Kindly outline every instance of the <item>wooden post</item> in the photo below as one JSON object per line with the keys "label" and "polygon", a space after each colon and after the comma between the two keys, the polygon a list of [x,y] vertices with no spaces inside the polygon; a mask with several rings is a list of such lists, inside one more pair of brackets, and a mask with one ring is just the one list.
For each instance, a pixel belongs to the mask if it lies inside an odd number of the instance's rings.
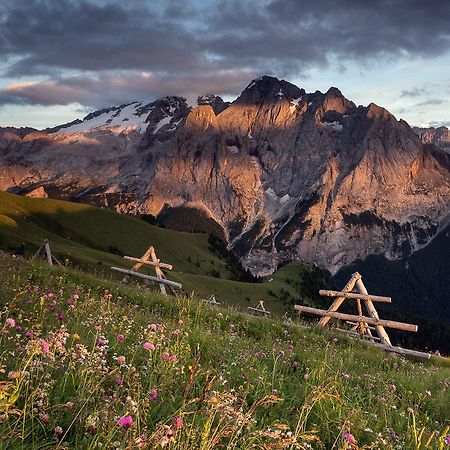
{"label": "wooden post", "polygon": [[[357,280],[361,279],[361,275],[357,272],[355,272],[352,276],[351,278],[345,286],[343,290],[343,292],[347,292],[351,291],[354,287],[357,281]],[[344,301],[346,297],[339,297],[334,300],[334,301],[331,306],[330,305],[329,311],[336,311]],[[330,318],[325,316],[319,321],[319,326],[325,327],[324,326],[329,322]]]}
{"label": "wooden post", "polygon": [[45,251],[47,259],[48,264],[51,266],[53,266],[52,256],[51,253],[48,241],[47,239],[45,242]]}
{"label": "wooden post", "polygon": [[[164,277],[159,265],[159,259],[157,258],[153,247],[151,247],[151,251],[150,255],[154,264],[155,269],[157,277],[163,279]],[[163,283],[160,283],[160,289],[162,294],[166,296],[167,296],[167,293],[165,287]]]}
{"label": "wooden post", "polygon": [[[381,340],[382,343],[387,345],[392,346],[390,339],[387,333],[384,328],[381,324],[376,324],[376,331]],[[371,300],[367,299],[368,300],[364,300],[366,308],[369,314],[369,316],[379,321],[379,316]],[[361,278],[356,281],[356,286],[359,291],[364,295],[368,295],[368,292]],[[416,329],[417,332],[417,326]]]}
{"label": "wooden post", "polygon": [[[136,271],[138,271],[146,261],[147,261],[151,254],[151,252],[153,249],[153,247],[149,247],[149,248],[139,260],[136,264],[134,264],[131,270]],[[128,275],[121,280],[120,284],[125,283],[128,279]]]}

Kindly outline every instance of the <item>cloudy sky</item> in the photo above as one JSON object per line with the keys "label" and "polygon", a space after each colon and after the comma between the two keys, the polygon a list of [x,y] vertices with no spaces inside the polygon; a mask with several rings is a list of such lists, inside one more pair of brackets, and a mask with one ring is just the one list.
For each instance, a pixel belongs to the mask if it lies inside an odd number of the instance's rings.
{"label": "cloudy sky", "polygon": [[373,101],[414,125],[450,125],[450,2],[445,0],[180,0],[0,0],[0,125],[44,127],[66,122],[84,116],[91,110],[135,100],[150,100],[166,95],[182,95],[192,98],[198,94],[215,93],[231,99],[238,95],[251,79],[264,74],[278,76],[310,91],[325,91],[331,86],[337,86],[347,98],[364,105]]}

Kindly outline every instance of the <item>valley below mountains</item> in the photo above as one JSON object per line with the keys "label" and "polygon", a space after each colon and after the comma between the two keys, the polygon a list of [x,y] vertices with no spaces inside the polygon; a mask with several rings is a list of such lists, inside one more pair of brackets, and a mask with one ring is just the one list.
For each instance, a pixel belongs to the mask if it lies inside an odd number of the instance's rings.
{"label": "valley below mountains", "polygon": [[182,97],[166,97],[150,103],[135,102],[94,112],[79,120],[47,130],[0,128],[0,190],[36,197],[51,197],[93,204],[130,214],[170,217],[182,207],[199,216],[197,231],[202,231],[202,223],[213,224],[229,247],[255,275],[271,274],[282,263],[293,260],[308,261],[335,274],[357,261],[363,261],[375,254],[387,261],[408,261],[417,251],[425,249],[438,236],[448,235],[450,203],[450,154],[427,133],[418,134],[403,120],[399,121],[385,109],[377,105],[357,106],[336,88],[310,93],[286,81],[265,76],[252,81],[235,101],[229,103],[214,95],[199,97],[197,106],[190,106]]}

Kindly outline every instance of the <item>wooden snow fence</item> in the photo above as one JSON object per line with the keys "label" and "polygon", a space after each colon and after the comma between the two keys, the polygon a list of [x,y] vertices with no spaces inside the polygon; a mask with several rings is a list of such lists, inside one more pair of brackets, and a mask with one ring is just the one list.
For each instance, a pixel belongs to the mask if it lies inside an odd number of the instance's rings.
{"label": "wooden snow fence", "polygon": [[[124,259],[135,262],[135,264],[131,269],[127,269],[118,267],[111,267],[112,270],[126,274],[126,276],[122,279],[121,283],[126,282],[129,276],[133,276],[147,280],[159,283],[160,289],[163,295],[167,296],[166,285],[175,296],[176,293],[175,288],[180,289],[182,288],[182,284],[172,281],[167,279],[162,269],[167,270],[172,270],[172,265],[161,262],[157,257],[154,247],[150,246],[141,258],[137,258],[129,256],[124,256]],[[154,267],[156,276],[147,275],[138,272],[143,265]]]}
{"label": "wooden snow fence", "polygon": [[[356,272],[352,276],[342,291],[320,290],[319,293],[322,296],[335,298],[330,307],[326,310],[299,305],[295,305],[294,308],[299,313],[304,312],[322,316],[317,326],[325,327],[332,318],[345,321],[353,327],[350,330],[335,328],[335,330],[350,336],[362,338],[372,345],[383,349],[390,352],[425,358],[430,359],[433,355],[427,353],[393,346],[387,333],[386,328],[390,328],[413,332],[417,332],[418,328],[416,325],[389,320],[380,319],[374,303],[378,302],[383,303],[391,303],[391,298],[382,296],[370,295],[367,290],[362,280],[362,276]],[[337,312],[342,303],[348,299],[356,302],[357,311],[357,315]],[[362,310],[362,304],[363,302],[369,316],[364,316]],[[376,332],[376,337],[372,332]]]}
{"label": "wooden snow fence", "polygon": [[217,301],[217,300],[214,294],[213,294],[208,298],[210,299],[203,299],[202,302],[207,303],[211,305],[219,306],[221,303]]}
{"label": "wooden snow fence", "polygon": [[256,307],[248,307],[248,309],[253,315],[257,315],[268,316],[271,314],[264,306],[264,300],[261,299],[257,305]]}
{"label": "wooden snow fence", "polygon": [[63,265],[52,253],[49,242],[46,238],[37,251],[34,255],[32,259],[36,258],[40,256],[45,258],[50,266],[53,266],[54,261],[58,265],[62,266]]}

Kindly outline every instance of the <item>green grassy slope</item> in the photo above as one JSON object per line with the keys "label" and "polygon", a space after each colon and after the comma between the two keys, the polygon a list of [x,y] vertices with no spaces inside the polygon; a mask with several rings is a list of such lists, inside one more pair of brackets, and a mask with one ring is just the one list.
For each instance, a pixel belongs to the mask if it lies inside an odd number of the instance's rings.
{"label": "green grassy slope", "polygon": [[0,350],[0,449],[138,449],[204,450],[223,449],[381,449],[444,449],[449,430],[450,404],[450,361],[420,362],[400,357],[394,358],[375,349],[333,333],[263,318],[256,318],[226,309],[209,307],[190,297],[165,298],[143,287],[136,289],[69,268],[51,268],[42,262],[20,261],[0,252]]}
{"label": "green grassy slope", "polygon": [[[90,271],[101,272],[108,277],[119,278],[119,274],[114,274],[108,269],[111,265],[131,267],[120,255],[141,256],[149,245],[153,245],[162,261],[172,264],[174,269],[168,277],[183,284],[183,289],[188,292],[194,291],[206,298],[215,293],[220,301],[246,309],[249,305],[255,305],[260,298],[264,298],[267,306],[273,313],[281,314],[288,310],[292,314],[292,305],[296,299],[301,298],[303,302],[309,304],[317,301],[317,291],[324,282],[321,272],[305,264],[293,263],[286,266],[262,283],[243,283],[230,280],[231,274],[224,261],[209,249],[207,234],[187,233],[160,228],[149,224],[143,220],[87,205],[49,199],[33,199],[0,192],[0,248],[12,250],[25,241],[28,255],[32,255],[44,239],[49,239],[55,255],[61,259],[69,259],[71,263]],[[220,279],[210,275],[220,273]]]}

